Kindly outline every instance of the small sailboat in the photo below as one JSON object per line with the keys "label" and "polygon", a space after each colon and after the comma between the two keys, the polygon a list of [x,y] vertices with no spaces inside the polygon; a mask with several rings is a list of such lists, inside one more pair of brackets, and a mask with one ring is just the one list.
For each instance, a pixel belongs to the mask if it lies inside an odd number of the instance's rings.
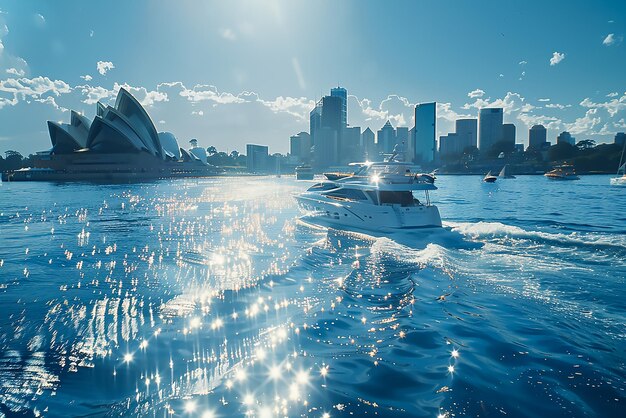
{"label": "small sailboat", "polygon": [[494,183],[497,179],[497,177],[493,175],[492,174],[490,170],[485,176],[483,179],[483,182],[490,183]]}
{"label": "small sailboat", "polygon": [[626,161],[624,161],[624,156],[626,149],[626,141],[624,144],[616,176],[610,179],[610,184],[613,186],[626,186]]}
{"label": "small sailboat", "polygon": [[508,165],[505,165],[500,172],[498,176],[499,178],[510,179],[515,179],[516,177],[507,173],[507,169]]}

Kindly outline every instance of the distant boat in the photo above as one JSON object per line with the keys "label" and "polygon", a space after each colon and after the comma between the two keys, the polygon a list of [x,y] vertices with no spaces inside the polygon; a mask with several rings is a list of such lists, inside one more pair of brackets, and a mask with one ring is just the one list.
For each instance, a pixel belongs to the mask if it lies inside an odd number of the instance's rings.
{"label": "distant boat", "polygon": [[297,180],[311,180],[314,178],[314,174],[311,166],[309,165],[301,165],[297,167],[296,167],[295,171]]}
{"label": "distant boat", "polygon": [[566,164],[562,164],[564,165],[557,166],[552,170],[544,174],[548,179],[555,180],[579,180],[580,178],[575,172],[573,166]]}
{"label": "distant boat", "polygon": [[512,175],[508,174],[507,175],[506,168],[507,170],[507,165],[505,165],[500,172],[498,176],[499,178],[510,179],[515,179],[516,177]]}
{"label": "distant boat", "polygon": [[626,142],[625,140],[620,160],[620,161],[616,175],[617,176],[610,179],[610,184],[614,186],[626,186],[626,163],[624,160],[624,156],[626,149]]}
{"label": "distant boat", "polygon": [[494,183],[497,179],[497,177],[493,175],[492,174],[490,170],[485,176],[483,179],[484,182],[489,183]]}

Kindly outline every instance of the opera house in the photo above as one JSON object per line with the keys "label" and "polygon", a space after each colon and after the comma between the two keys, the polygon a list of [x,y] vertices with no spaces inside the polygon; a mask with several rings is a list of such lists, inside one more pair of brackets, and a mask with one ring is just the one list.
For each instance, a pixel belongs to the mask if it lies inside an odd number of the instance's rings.
{"label": "opera house", "polygon": [[[39,152],[33,167],[19,170],[8,174],[4,180],[14,181],[25,180],[123,180],[183,177],[198,177],[214,175],[220,171],[217,167],[207,164],[204,150],[196,146],[196,141],[191,142],[197,149],[186,150],[180,147],[174,135],[168,132],[158,132],[148,114],[138,101],[126,90],[122,88],[118,93],[114,107],[105,106],[98,101],[95,119],[91,120],[72,110],[70,124],[47,121],[52,147],[49,151]],[[204,155],[204,159],[197,157]]]}

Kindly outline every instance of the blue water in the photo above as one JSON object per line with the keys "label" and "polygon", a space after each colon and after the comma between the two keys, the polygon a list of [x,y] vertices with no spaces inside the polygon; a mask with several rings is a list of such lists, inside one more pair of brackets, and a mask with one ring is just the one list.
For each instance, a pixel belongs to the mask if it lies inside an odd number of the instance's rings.
{"label": "blue water", "polygon": [[434,196],[447,229],[434,233],[414,232],[380,238],[310,227],[297,221],[298,211],[292,195],[308,186],[291,178],[220,178],[125,185],[14,183],[0,185],[0,417],[20,416],[297,417],[438,417],[480,416],[485,417],[626,417],[626,189],[609,186],[607,176],[587,176],[575,182],[555,182],[533,175],[484,185],[479,177],[441,176]]}

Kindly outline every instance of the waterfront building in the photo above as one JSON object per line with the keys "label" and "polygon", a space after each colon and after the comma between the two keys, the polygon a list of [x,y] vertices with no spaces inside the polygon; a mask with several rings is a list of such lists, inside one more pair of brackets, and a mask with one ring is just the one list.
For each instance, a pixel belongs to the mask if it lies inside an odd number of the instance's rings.
{"label": "waterfront building", "polygon": [[456,120],[455,125],[455,131],[461,144],[461,153],[468,147],[477,147],[477,132],[478,123],[477,119],[470,118],[468,119],[460,119]]}
{"label": "waterfront building", "polygon": [[33,162],[33,167],[38,171],[23,171],[11,174],[12,180],[78,180],[117,179],[121,180],[151,178],[176,177],[190,177],[216,174],[219,170],[207,164],[206,159],[198,158],[180,148],[174,135],[167,132],[158,133],[153,122],[141,104],[126,90],[121,88],[118,93],[114,106],[105,106],[98,101],[96,105],[96,115],[92,121],[77,112],[71,111],[69,124],[47,121],[52,147],[49,151],[39,152]]}
{"label": "waterfront building", "polygon": [[503,108],[484,108],[479,110],[479,125],[478,148],[482,151],[488,151],[493,145],[502,140],[503,134]]}
{"label": "waterfront building", "polygon": [[575,145],[575,138],[571,136],[570,132],[564,131],[558,135],[557,138],[557,144],[564,143],[566,143],[573,146]]}
{"label": "waterfront building", "polygon": [[363,132],[361,137],[362,141],[362,148],[364,151],[364,160],[375,161],[378,159],[378,153],[375,141],[375,135],[373,131],[368,127]]}
{"label": "waterfront building", "polygon": [[363,156],[362,149],[360,145],[361,141],[361,127],[345,127],[339,139],[340,141],[338,147],[338,155],[339,163],[343,165],[362,160]]}
{"label": "waterfront building", "polygon": [[189,140],[190,146],[189,152],[199,160],[205,164],[207,163],[207,153],[205,148],[203,147],[198,146],[198,142],[196,138]]}
{"label": "waterfront building", "polygon": [[439,137],[439,153],[440,157],[444,158],[451,155],[460,155],[463,151],[463,140],[461,136],[457,133],[448,133],[447,135]]}
{"label": "waterfront building", "polygon": [[617,132],[614,138],[614,143],[621,146],[626,142],[626,133],[622,132]]}
{"label": "waterfront building", "polygon": [[434,161],[436,148],[436,102],[416,104],[415,111],[414,147],[415,153],[413,160],[416,163],[428,163]]}
{"label": "waterfront building", "polygon": [[290,154],[296,159],[298,163],[310,163],[311,145],[311,137],[309,133],[305,132],[301,132],[296,135],[290,137]]}
{"label": "waterfront building", "polygon": [[338,131],[332,128],[324,126],[317,132],[314,149],[314,164],[315,168],[322,169],[338,164]]}
{"label": "waterfront building", "polygon": [[538,150],[544,148],[547,141],[547,129],[541,124],[532,126],[529,130],[529,148],[531,147]]}
{"label": "waterfront building", "polygon": [[[314,166],[318,168],[323,168],[337,163],[338,155],[338,145],[341,141],[341,135],[343,134],[342,121],[342,108],[343,98],[339,96],[324,96],[310,113],[311,144],[314,146],[313,149]],[[319,141],[323,141],[323,145],[317,146]],[[332,161],[326,158],[332,156]]]}
{"label": "waterfront building", "polygon": [[516,138],[516,128],[514,124],[507,123],[502,125],[502,140],[513,147],[515,146]]}
{"label": "waterfront building", "polygon": [[401,150],[402,148],[404,155],[401,157],[406,161],[412,161],[413,153],[409,152],[409,148],[412,148],[409,143],[409,128],[407,127],[397,127],[396,130],[396,141],[395,139],[396,144],[401,145]]}
{"label": "waterfront building", "polygon": [[341,102],[340,121],[341,127],[343,128],[347,127],[347,90],[341,87],[331,88],[331,96],[340,98]]}
{"label": "waterfront building", "polygon": [[379,152],[385,154],[389,154],[393,152],[394,147],[396,143],[396,131],[388,119],[385,124],[377,133],[377,141]]}
{"label": "waterfront building", "polygon": [[268,146],[252,144],[246,144],[246,163],[247,171],[253,173],[258,173],[267,172],[269,169],[270,158],[269,160]]}

